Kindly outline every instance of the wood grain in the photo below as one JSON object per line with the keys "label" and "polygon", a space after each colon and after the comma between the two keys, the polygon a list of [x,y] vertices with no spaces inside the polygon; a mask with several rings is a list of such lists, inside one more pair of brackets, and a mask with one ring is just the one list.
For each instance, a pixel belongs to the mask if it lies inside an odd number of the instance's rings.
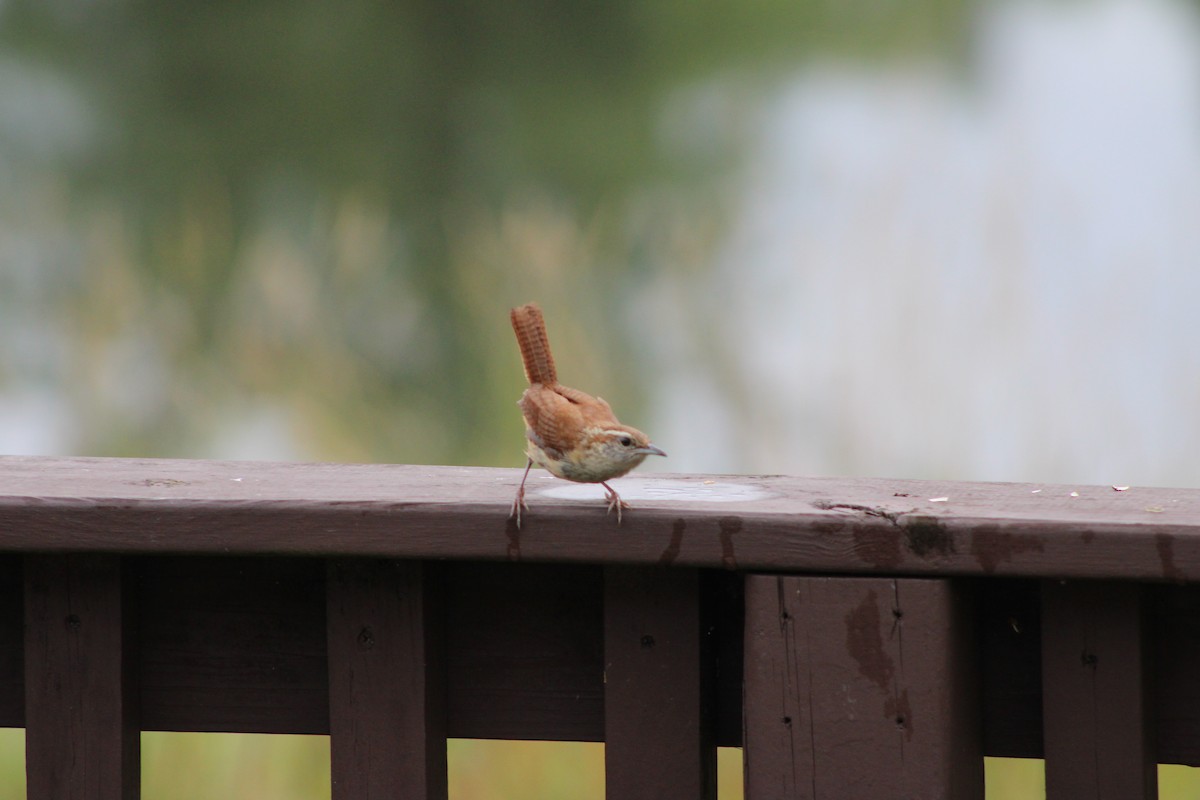
{"label": "wood grain", "polygon": [[605,729],[606,797],[621,800],[716,800],[716,745],[713,727],[713,663],[706,639],[700,576],[696,570],[669,570],[658,567],[615,567],[605,570]]}
{"label": "wood grain", "polygon": [[447,799],[445,692],[440,587],[436,569],[417,562],[347,560],[329,563],[327,578],[332,797],[336,800],[389,800],[400,797],[427,800]]}
{"label": "wood grain", "polygon": [[136,581],[141,639],[139,658],[143,727],[148,730],[307,733],[329,733],[325,620],[325,564],[318,559],[233,558],[206,556],[134,558],[129,567]]}
{"label": "wood grain", "polygon": [[1158,797],[1156,760],[1154,750],[1144,635],[1144,612],[1141,587],[1135,584],[1047,581],[1042,588],[1043,618],[1042,622],[1046,795],[1049,800],[1089,797],[1099,800],[1147,800]]}
{"label": "wood grain", "polygon": [[747,577],[744,765],[746,800],[787,797],[796,799],[909,797],[983,800],[983,781],[976,656],[967,595],[950,581],[762,576]]}
{"label": "wood grain", "polygon": [[25,701],[27,792],[30,800],[136,800],[140,795],[140,742],[137,693],[132,654],[136,646],[121,561],[114,556],[70,555],[62,556],[32,556],[25,558],[25,670],[27,675]]}
{"label": "wood grain", "polygon": [[[142,728],[149,730],[320,733],[329,732],[328,657],[325,630],[325,560],[304,558],[147,556],[130,559],[124,573],[135,598]],[[605,729],[603,672],[604,592],[603,568],[597,566],[470,562],[441,564],[446,621],[447,735],[461,737],[602,741]],[[969,581],[980,601],[967,607],[980,640],[984,750],[989,756],[1042,757],[1041,614],[1039,581],[983,578]],[[1143,588],[1149,612],[1150,683],[1156,754],[1160,762],[1200,765],[1200,601],[1200,586],[1151,585]],[[716,738],[723,747],[742,743],[742,598],[739,575],[722,570],[702,573],[700,586],[715,673]],[[20,564],[0,557],[0,589],[12,602],[0,604],[0,722],[24,725],[24,604]]]}
{"label": "wood grain", "polygon": [[[1200,580],[1200,490],[970,483],[759,476],[643,475],[643,494],[619,528],[597,502],[538,496],[544,489],[566,485],[549,477],[530,478],[532,512],[518,532],[506,519],[521,470],[450,467],[17,457],[0,458],[0,552],[85,550],[130,553],[281,554],[628,564],[657,564],[784,572],[803,571],[872,574],[1115,578],[1176,583]],[[742,499],[721,487],[752,490],[758,499]]]}

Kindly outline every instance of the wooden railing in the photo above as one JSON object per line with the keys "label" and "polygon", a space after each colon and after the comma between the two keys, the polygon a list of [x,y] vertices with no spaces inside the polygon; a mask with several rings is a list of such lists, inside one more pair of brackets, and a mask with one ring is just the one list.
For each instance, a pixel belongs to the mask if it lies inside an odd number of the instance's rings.
{"label": "wooden railing", "polygon": [[1156,762],[1200,764],[1200,571],[1200,491],[741,476],[649,476],[639,479],[636,505],[619,528],[598,501],[561,500],[537,481],[522,529],[506,518],[519,472],[498,469],[81,459],[0,458],[0,726],[25,726],[29,798],[130,798],[138,796],[139,730],[329,733],[335,799],[446,797],[445,737],[605,741],[607,796],[622,800],[715,798],[715,746],[742,746],[747,798],[981,798],[983,755],[1045,757],[1049,798],[1153,798]]}

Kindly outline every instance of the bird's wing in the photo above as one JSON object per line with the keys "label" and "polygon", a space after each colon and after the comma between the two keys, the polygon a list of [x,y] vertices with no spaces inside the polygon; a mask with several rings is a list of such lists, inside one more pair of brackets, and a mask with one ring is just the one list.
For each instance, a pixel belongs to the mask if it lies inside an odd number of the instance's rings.
{"label": "bird's wing", "polygon": [[592,396],[583,391],[564,386],[558,385],[554,387],[554,391],[578,407],[589,425],[597,427],[613,427],[620,424],[608,403],[602,398]]}
{"label": "bird's wing", "polygon": [[528,387],[519,403],[528,428],[538,437],[534,442],[544,449],[565,453],[575,448],[584,430],[584,415],[581,407],[553,389],[539,384]]}

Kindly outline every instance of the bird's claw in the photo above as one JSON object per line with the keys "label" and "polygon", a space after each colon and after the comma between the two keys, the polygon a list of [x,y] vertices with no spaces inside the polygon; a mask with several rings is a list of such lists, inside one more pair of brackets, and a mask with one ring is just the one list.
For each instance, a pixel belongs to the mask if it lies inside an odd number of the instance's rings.
{"label": "bird's claw", "polygon": [[519,490],[515,499],[512,505],[509,518],[515,520],[516,528],[519,530],[521,526],[521,513],[522,509],[529,510],[529,506],[525,501],[525,493],[523,485]]}
{"label": "bird's claw", "polygon": [[627,509],[631,508],[630,504],[620,498],[616,491],[604,484],[606,491],[606,499],[608,503],[606,514],[611,514],[615,507],[617,514],[617,520],[619,526],[621,524],[622,514],[622,509]]}

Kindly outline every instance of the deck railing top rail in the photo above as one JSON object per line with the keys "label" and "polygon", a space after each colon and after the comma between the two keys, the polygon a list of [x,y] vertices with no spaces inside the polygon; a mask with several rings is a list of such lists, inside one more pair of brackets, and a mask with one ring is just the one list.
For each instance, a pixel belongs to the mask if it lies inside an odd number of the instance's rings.
{"label": "deck railing top rail", "polygon": [[507,516],[521,472],[493,468],[32,457],[4,457],[0,459],[0,551],[336,555],[418,558],[671,565],[780,572],[863,573],[1103,578],[1180,582],[1200,580],[1200,489],[764,476],[646,475],[622,479],[622,493],[635,504],[620,526],[605,512],[599,488],[531,479],[530,506],[520,529]]}

